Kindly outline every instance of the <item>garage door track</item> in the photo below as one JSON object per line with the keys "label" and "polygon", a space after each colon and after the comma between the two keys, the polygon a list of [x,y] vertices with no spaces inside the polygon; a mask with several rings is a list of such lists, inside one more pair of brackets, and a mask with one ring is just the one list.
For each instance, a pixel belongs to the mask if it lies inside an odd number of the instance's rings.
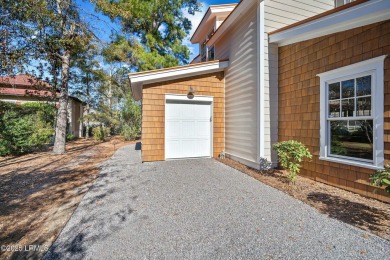
{"label": "garage door track", "polygon": [[44,259],[235,259],[386,259],[389,255],[390,242],[387,241],[319,213],[309,206],[212,159],[186,160],[146,163],[141,164],[140,155],[133,144],[121,149],[103,165],[100,176],[85,197]]}

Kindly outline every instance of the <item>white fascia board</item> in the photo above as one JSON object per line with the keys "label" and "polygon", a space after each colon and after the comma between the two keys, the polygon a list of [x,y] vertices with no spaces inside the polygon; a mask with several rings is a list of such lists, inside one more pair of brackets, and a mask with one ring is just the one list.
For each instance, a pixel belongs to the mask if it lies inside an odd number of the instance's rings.
{"label": "white fascia board", "polygon": [[390,19],[390,0],[372,0],[352,7],[329,15],[283,31],[270,35],[269,38],[270,43],[276,43],[280,46],[284,46],[290,44],[307,40],[359,27]]}
{"label": "white fascia board", "polygon": [[130,83],[132,91],[133,97],[136,101],[142,99],[142,89],[144,84],[148,84],[165,81],[198,75],[212,73],[220,71],[224,71],[229,65],[229,61],[216,61],[214,62],[200,63],[195,65],[193,64],[185,66],[180,67],[176,67],[169,69],[156,70],[154,71],[137,73],[129,74]]}
{"label": "white fascia board", "polygon": [[190,42],[193,44],[195,44],[200,42],[199,36],[203,30],[205,25],[209,20],[211,15],[212,15],[211,9],[209,8],[206,13],[205,15],[202,19],[200,23],[192,36],[191,35]]}
{"label": "white fascia board", "polygon": [[226,18],[226,19],[217,30],[215,33],[207,43],[208,46],[211,46],[215,44],[216,40],[220,38],[225,32],[228,28],[229,28],[244,14],[248,11],[253,4],[257,3],[257,1],[251,0],[242,0],[242,2],[238,4],[234,10],[232,12],[229,17]]}
{"label": "white fascia board", "polygon": [[221,71],[228,67],[230,61],[223,61],[221,62],[210,62],[202,64],[196,65],[185,66],[172,68],[173,69],[168,69],[153,71],[148,72],[137,75],[137,73],[129,74],[129,77],[132,84],[138,83],[149,84],[164,81],[181,78],[210,73]]}
{"label": "white fascia board", "polygon": [[199,39],[200,35],[202,35],[204,28],[201,28],[206,25],[209,20],[215,18],[213,17],[217,17],[217,14],[223,13],[227,14],[231,13],[234,9],[236,5],[225,6],[225,5],[220,6],[216,5],[218,6],[210,6],[205,15],[202,19],[200,23],[194,33],[191,37],[190,40],[192,44],[201,43],[205,40]]}

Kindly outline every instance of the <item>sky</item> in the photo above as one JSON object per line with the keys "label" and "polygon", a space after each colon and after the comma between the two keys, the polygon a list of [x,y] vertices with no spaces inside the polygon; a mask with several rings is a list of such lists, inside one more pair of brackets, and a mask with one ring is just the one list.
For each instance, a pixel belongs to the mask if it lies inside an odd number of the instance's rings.
{"label": "sky", "polygon": [[[81,0],[76,0],[80,7],[84,18],[88,21],[93,21],[92,23],[94,32],[102,41],[106,42],[110,42],[110,36],[112,31],[119,31],[120,27],[115,23],[111,22],[109,18],[99,13],[95,12],[94,7],[89,1]],[[238,0],[201,0],[202,6],[202,12],[197,12],[194,16],[186,13],[185,15],[192,23],[192,29],[188,37],[184,42],[185,45],[187,45],[191,52],[190,61],[198,55],[199,50],[197,45],[192,45],[189,40],[193,33],[196,29],[204,15],[210,5],[237,3],[240,1]]]}

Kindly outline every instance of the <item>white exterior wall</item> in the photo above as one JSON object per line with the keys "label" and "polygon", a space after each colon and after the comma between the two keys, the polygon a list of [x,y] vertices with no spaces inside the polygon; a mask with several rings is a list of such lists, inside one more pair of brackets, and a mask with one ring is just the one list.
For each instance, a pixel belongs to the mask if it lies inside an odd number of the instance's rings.
{"label": "white exterior wall", "polygon": [[264,46],[265,53],[264,60],[264,66],[265,68],[264,77],[264,157],[265,157],[275,163],[277,160],[276,154],[272,147],[273,144],[278,141],[278,46],[275,44],[268,44],[268,33],[324,12],[334,8],[334,0],[309,0],[305,1],[297,0],[265,0],[264,19],[264,33],[265,31]]}
{"label": "white exterior wall", "polygon": [[[268,45],[268,33],[294,23],[324,12],[334,8],[334,0],[310,0],[306,1],[294,0],[261,0],[253,2],[253,7],[239,19],[233,27],[228,29],[222,37],[215,42],[215,59],[220,60],[229,59],[230,63],[229,67],[225,72],[225,83],[226,119],[225,132],[226,153],[236,159],[250,166],[257,168],[259,156],[264,157],[273,162],[277,163],[277,157],[271,146],[278,141],[278,46],[274,44]],[[262,9],[257,9],[259,5]]]}
{"label": "white exterior wall", "polygon": [[225,72],[225,140],[226,154],[235,156],[233,158],[241,161],[252,167],[256,167],[259,140],[258,139],[258,98],[257,79],[258,75],[257,34],[257,13],[255,0],[252,9],[247,13],[242,15],[240,20],[231,28],[229,28],[225,35],[216,41],[215,45],[215,59],[220,60],[229,59],[229,67]]}

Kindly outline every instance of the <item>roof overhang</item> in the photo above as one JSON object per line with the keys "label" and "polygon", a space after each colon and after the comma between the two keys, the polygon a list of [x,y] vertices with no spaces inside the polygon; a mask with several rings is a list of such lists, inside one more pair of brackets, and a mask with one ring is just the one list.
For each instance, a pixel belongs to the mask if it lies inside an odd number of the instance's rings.
{"label": "roof overhang", "polygon": [[207,44],[208,46],[212,46],[216,41],[218,39],[239,19],[243,17],[241,16],[244,15],[253,5],[258,3],[258,1],[250,0],[241,0],[237,5],[235,8],[229,15],[215,32],[212,37],[208,40]]}
{"label": "roof overhang", "polygon": [[219,5],[211,5],[206,12],[200,23],[192,36],[190,40],[192,44],[204,42],[202,41],[206,40],[200,37],[209,31],[205,32],[204,32],[206,25],[209,22],[219,15],[219,16],[224,15],[226,16],[230,14],[234,9],[237,5],[238,4],[223,4]]}
{"label": "roof overhang", "polygon": [[269,33],[269,43],[276,43],[281,46],[312,39],[331,34],[352,29],[355,28],[390,19],[390,0],[372,0],[370,1],[360,1],[348,8],[343,9],[337,12],[332,12],[328,15],[319,17],[318,19],[312,19],[305,22],[304,21],[297,25],[290,28],[278,30],[278,31]]}
{"label": "roof overhang", "polygon": [[171,80],[212,73],[216,72],[223,71],[229,66],[229,61],[209,61],[211,62],[206,62],[187,65],[156,70],[148,71],[144,72],[132,73],[128,75],[129,77],[132,90],[133,97],[136,101],[142,99],[142,89],[144,85],[149,84]]}

